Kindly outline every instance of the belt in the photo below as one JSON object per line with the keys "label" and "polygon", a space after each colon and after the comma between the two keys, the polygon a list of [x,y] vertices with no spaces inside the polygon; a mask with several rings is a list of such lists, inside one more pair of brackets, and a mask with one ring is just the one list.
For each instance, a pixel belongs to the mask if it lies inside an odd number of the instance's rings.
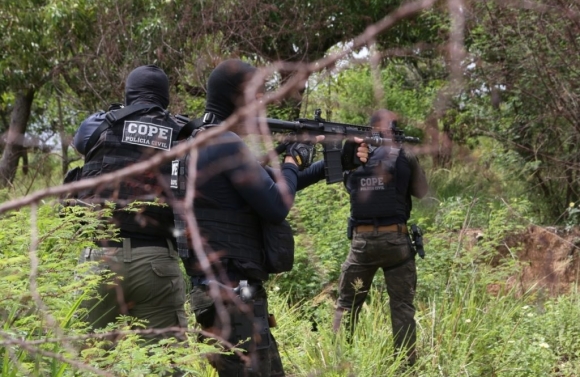
{"label": "belt", "polygon": [[406,224],[396,224],[376,226],[370,224],[368,225],[359,225],[355,227],[356,233],[365,232],[379,231],[386,232],[395,232],[408,234],[408,230]]}
{"label": "belt", "polygon": [[[161,247],[168,248],[168,242],[166,238],[158,239],[150,239],[130,238],[130,242],[131,248],[148,247]],[[123,241],[104,240],[96,242],[99,246],[104,247],[112,247],[123,248]]]}
{"label": "belt", "polygon": [[[190,276],[190,280],[192,284],[193,287],[202,286],[207,287],[210,283],[210,281],[204,276]],[[262,287],[263,285],[262,281],[256,280],[246,280],[248,281],[248,285],[252,287]],[[222,283],[218,283],[224,287],[228,286]],[[239,285],[239,282],[236,284]]]}

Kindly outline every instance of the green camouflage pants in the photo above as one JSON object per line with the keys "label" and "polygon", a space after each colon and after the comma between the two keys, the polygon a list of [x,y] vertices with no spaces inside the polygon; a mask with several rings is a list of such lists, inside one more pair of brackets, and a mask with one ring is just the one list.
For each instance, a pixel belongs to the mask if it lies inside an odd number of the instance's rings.
{"label": "green camouflage pants", "polygon": [[348,312],[349,316],[348,326],[352,332],[360,310],[367,296],[375,274],[382,267],[389,297],[392,328],[396,350],[407,348],[408,363],[415,363],[416,324],[414,319],[415,309],[413,302],[416,290],[417,278],[414,254],[408,235],[402,233],[369,231],[354,234],[351,244],[351,249],[346,261],[342,266],[339,284],[339,295],[334,322],[334,329],[338,330],[344,312]]}
{"label": "green camouflage pants", "polygon": [[[188,327],[184,309],[185,295],[185,282],[180,267],[178,256],[172,245],[168,242],[168,247],[154,246],[131,248],[130,239],[124,239],[122,247],[107,247],[99,249],[84,249],[79,262],[92,261],[100,262],[95,266],[94,273],[107,274],[113,272],[112,276],[104,280],[98,287],[99,298],[84,301],[82,306],[88,310],[86,321],[96,329],[105,327],[109,322],[115,322],[118,315],[128,315],[142,320],[146,320],[148,328]],[[169,333],[164,335],[144,337],[152,339],[175,335]]]}

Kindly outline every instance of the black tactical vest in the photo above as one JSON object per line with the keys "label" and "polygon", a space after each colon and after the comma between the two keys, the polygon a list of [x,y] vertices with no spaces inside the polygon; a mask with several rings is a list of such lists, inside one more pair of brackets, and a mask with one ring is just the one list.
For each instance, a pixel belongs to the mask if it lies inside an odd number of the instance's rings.
{"label": "black tactical vest", "polygon": [[[207,200],[196,198],[194,205],[194,214],[199,229],[203,237],[207,242],[205,251],[219,251],[221,257],[250,261],[260,264],[264,261],[262,253],[256,253],[256,250],[263,250],[264,246],[260,221],[258,216],[250,212],[232,211],[219,208],[219,203],[212,203]],[[175,230],[178,252],[181,258],[195,258],[187,229],[187,224],[185,220],[184,205],[174,205]],[[172,161],[170,186],[178,203],[183,201],[186,191],[188,155],[176,160]],[[189,138],[193,138],[206,127],[202,127],[195,130]]]}
{"label": "black tactical vest", "polygon": [[[155,108],[144,114],[135,114],[113,122],[101,133],[95,144],[86,155],[81,178],[84,179],[98,176],[124,168],[132,164],[145,160],[154,154],[169,150],[177,137],[181,127],[159,108]],[[141,233],[151,236],[172,237],[173,221],[172,209],[167,205],[163,188],[170,173],[170,163],[165,163],[157,169],[127,178],[116,184],[84,191],[79,193],[79,199],[99,203],[109,200],[116,203],[116,209],[113,216],[114,222],[123,231]],[[134,201],[151,202],[157,201],[161,203],[140,206],[138,211],[126,211],[126,205]]]}
{"label": "black tactical vest", "polygon": [[398,182],[399,173],[396,168],[397,159],[406,158],[398,149],[391,150],[389,154],[381,147],[375,151],[366,165],[358,168],[349,175],[346,185],[350,195],[351,217],[356,221],[396,217],[407,218],[409,210],[407,200],[407,194],[409,182]]}
{"label": "black tactical vest", "polygon": [[[170,187],[173,193],[175,202],[173,208],[175,230],[174,234],[177,244],[178,253],[181,258],[188,258],[192,257],[189,231],[188,233],[187,228],[184,199],[186,194],[187,177],[186,174],[186,165],[188,161],[187,154],[178,159],[171,161]],[[183,142],[187,142],[195,136],[203,128],[196,128]]]}

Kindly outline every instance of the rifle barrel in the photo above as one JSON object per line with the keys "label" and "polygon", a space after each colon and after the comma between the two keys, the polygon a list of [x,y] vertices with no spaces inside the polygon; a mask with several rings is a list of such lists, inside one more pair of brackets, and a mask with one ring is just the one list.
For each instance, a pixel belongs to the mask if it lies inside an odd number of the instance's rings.
{"label": "rifle barrel", "polygon": [[270,118],[266,118],[266,123],[271,127],[282,129],[293,130],[297,130],[301,128],[299,123],[298,122],[288,121],[278,119]]}
{"label": "rifle barrel", "polygon": [[415,144],[420,143],[420,139],[415,137],[405,136],[401,134],[395,135],[393,139],[387,138],[381,138],[377,136],[369,136],[372,130],[370,126],[361,126],[329,122],[319,122],[312,120],[304,119],[300,119],[296,121],[288,121],[271,118],[264,118],[267,124],[272,131],[291,131],[295,132],[304,131],[314,134],[325,135],[328,141],[334,134],[337,137],[344,139],[345,137],[351,139],[356,136],[364,139],[365,143],[376,146],[382,145],[386,145],[394,141],[398,143],[403,142],[411,143]]}
{"label": "rifle barrel", "polygon": [[405,142],[413,144],[417,144],[421,143],[420,139],[416,137],[406,136],[404,136],[402,141]]}

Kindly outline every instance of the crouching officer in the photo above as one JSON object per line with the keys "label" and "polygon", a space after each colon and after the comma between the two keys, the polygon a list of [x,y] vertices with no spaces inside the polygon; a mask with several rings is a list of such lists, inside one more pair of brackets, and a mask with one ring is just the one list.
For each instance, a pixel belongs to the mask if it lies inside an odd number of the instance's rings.
{"label": "crouching officer", "polygon": [[[396,349],[406,353],[408,363],[413,364],[416,358],[415,351],[416,332],[414,299],[417,279],[415,263],[415,252],[411,244],[407,224],[412,206],[411,195],[421,199],[427,194],[428,187],[425,175],[416,158],[396,143],[375,148],[371,155],[367,164],[356,169],[345,176],[345,186],[350,195],[351,215],[349,222],[349,238],[352,238],[350,251],[346,261],[343,265],[339,282],[339,296],[333,325],[335,332],[339,329],[344,313],[348,313],[347,325],[349,332],[353,331],[358,315],[370,288],[374,275],[380,267],[383,271],[388,292],[394,341]],[[393,112],[383,109],[375,112],[371,119],[371,126],[385,138],[395,139],[392,131],[396,116]]]}
{"label": "crouching officer", "polygon": [[[186,327],[187,323],[184,310],[185,284],[181,272],[173,230],[174,226],[172,209],[167,205],[165,186],[170,172],[170,162],[136,176],[124,178],[118,183],[102,185],[77,193],[78,203],[101,205],[112,201],[116,207],[110,220],[119,232],[119,240],[101,240],[97,242],[100,248],[83,250],[81,261],[99,261],[97,272],[112,275],[98,285],[99,297],[82,303],[88,309],[87,320],[93,328],[102,328],[115,321],[119,315],[128,315],[146,321],[148,328]],[[180,129],[167,110],[169,102],[169,83],[166,74],[155,65],[139,66],[130,73],[126,80],[125,91],[125,106],[105,113],[100,112],[92,115],[82,123],[73,140],[75,149],[86,157],[80,179],[92,178],[124,168],[147,159],[157,153],[169,150]],[[133,201],[139,201],[139,205],[134,207]]]}

